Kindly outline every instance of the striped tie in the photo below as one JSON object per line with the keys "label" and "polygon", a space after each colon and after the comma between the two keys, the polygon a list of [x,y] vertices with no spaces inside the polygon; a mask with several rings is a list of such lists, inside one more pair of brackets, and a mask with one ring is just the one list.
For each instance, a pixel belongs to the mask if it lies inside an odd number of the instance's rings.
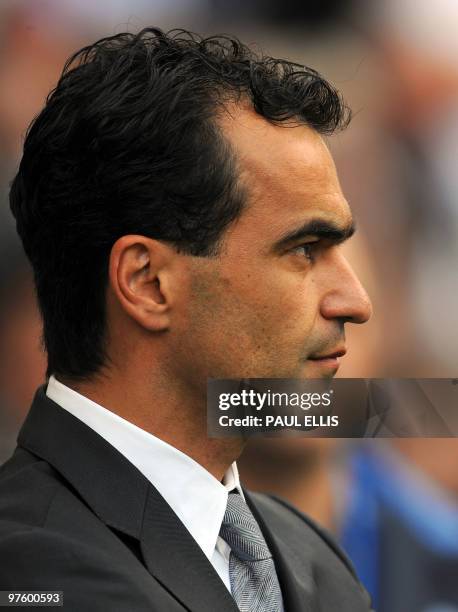
{"label": "striped tie", "polygon": [[262,534],[258,524],[244,500],[239,494],[231,492],[228,497],[228,501],[220,532],[220,536],[227,542],[231,549],[229,564],[229,571],[232,594],[241,612],[282,612],[283,608],[281,591],[272,556]]}

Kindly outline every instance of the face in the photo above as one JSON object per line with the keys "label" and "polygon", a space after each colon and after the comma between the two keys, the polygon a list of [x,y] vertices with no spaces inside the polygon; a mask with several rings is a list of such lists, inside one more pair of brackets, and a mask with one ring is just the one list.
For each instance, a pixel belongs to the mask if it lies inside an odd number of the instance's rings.
{"label": "face", "polygon": [[240,111],[222,122],[223,131],[235,150],[239,165],[240,183],[246,194],[247,205],[240,217],[225,233],[220,256],[213,258],[187,258],[189,284],[183,297],[183,317],[177,329],[175,350],[177,375],[187,378],[190,384],[207,378],[306,377],[320,378],[334,376],[339,366],[339,360],[346,350],[344,326],[345,322],[362,323],[368,320],[371,310],[369,299],[342,253],[340,244],[352,234],[352,213],[341,191],[333,161],[323,139],[309,127],[273,126],[253,112]]}

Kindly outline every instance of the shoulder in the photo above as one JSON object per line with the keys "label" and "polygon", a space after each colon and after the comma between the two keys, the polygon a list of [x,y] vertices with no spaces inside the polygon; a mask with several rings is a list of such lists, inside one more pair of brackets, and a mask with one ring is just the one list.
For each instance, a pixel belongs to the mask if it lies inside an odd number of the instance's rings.
{"label": "shoulder", "polygon": [[[0,573],[3,583],[17,579],[14,574],[15,563],[26,566],[36,564],[40,569],[39,556],[45,565],[48,558],[54,559],[56,563],[61,561],[62,544],[66,536],[65,532],[55,527],[52,519],[56,502],[62,503],[62,499],[67,497],[66,504],[68,511],[72,505],[71,496],[60,475],[48,464],[23,449],[18,448],[10,460],[0,468],[0,557],[10,559],[7,565],[0,564]],[[72,548],[67,541],[66,550],[71,552]]]}
{"label": "shoulder", "polygon": [[18,447],[13,455],[0,469],[0,538],[2,534],[1,527],[6,523],[22,525],[24,527],[30,527],[41,526],[46,521],[46,517],[54,497],[63,486],[56,472],[47,463]]}
{"label": "shoulder", "polygon": [[17,449],[14,455],[0,470],[0,583],[4,590],[17,590],[64,591],[64,609],[77,612],[86,609],[103,612],[108,609],[120,612],[127,609],[150,610],[156,608],[149,603],[151,587],[149,574],[138,562],[136,558],[79,497],[65,479],[48,464],[23,449]]}
{"label": "shoulder", "polygon": [[[73,555],[74,546],[63,546],[64,534],[49,528],[48,518],[55,502],[64,489],[57,474],[48,464],[22,449],[18,448],[10,460],[0,468],[0,581],[6,588],[18,588],[18,578],[23,589],[39,587],[36,576],[43,580],[44,574],[50,566],[55,567],[60,564],[68,565]],[[8,559],[8,563],[1,562]]]}

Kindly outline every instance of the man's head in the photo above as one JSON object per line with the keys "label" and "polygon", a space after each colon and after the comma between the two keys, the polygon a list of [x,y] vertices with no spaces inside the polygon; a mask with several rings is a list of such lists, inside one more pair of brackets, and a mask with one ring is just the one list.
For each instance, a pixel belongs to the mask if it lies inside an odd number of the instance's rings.
{"label": "man's head", "polygon": [[320,134],[330,134],[347,123],[349,116],[337,92],[313,70],[284,61],[257,56],[238,41],[225,38],[202,39],[182,31],[168,34],[149,28],[137,35],[121,34],[86,47],[70,59],[57,86],[27,134],[21,166],[11,189],[11,205],[25,249],[33,265],[48,357],[48,371],[69,379],[88,379],[105,368],[120,367],[131,359],[176,380],[177,384],[201,386],[207,377],[318,376],[334,374],[336,363],[317,359],[343,349],[345,322],[364,322],[370,314],[370,303],[337,246],[354,231],[350,210],[341,192],[332,159]]}

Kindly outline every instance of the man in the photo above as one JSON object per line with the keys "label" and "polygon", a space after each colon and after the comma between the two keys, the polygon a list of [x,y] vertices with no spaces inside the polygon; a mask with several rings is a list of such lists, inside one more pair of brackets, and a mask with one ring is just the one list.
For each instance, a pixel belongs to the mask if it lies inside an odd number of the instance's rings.
{"label": "man", "polygon": [[321,530],[283,501],[242,490],[234,462],[243,450],[243,440],[206,438],[206,378],[333,376],[344,353],[344,322],[363,323],[370,315],[370,302],[338,247],[354,231],[350,209],[341,192],[332,159],[319,133],[330,133],[347,122],[347,113],[336,91],[314,71],[287,62],[258,57],[238,41],[225,38],[202,39],[182,31],[166,34],[150,27],[137,35],[122,34],[99,41],[77,53],[67,64],[63,76],[27,135],[22,162],[11,189],[11,204],[19,232],[34,270],[48,359],[49,384],[39,390],[19,437],[17,450],[0,474],[0,589],[63,590],[65,609],[125,611],[306,610],[369,610],[368,598],[345,558]]}

